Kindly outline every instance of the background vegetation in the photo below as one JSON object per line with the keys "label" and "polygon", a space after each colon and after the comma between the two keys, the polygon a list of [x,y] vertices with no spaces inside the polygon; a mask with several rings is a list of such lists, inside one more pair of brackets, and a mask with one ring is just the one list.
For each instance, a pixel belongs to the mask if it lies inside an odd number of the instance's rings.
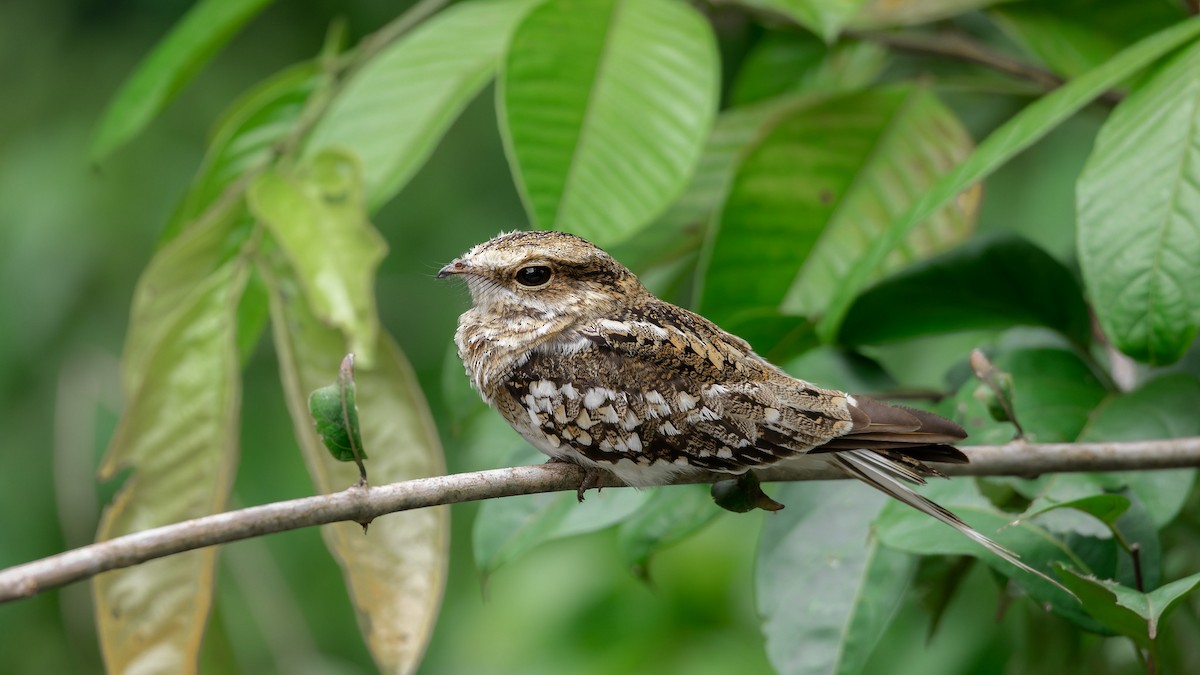
{"label": "background vegetation", "polygon": [[[573,230],[605,244],[663,296],[701,310],[809,380],[859,391],[932,394],[982,442],[1005,442],[1014,428],[990,416],[965,363],[971,348],[984,347],[1011,377],[1017,416],[1033,441],[1109,440],[1199,435],[1200,209],[1200,29],[1183,4],[1165,0],[886,3],[759,0],[744,3],[503,1],[458,3],[396,40],[382,39],[399,10],[383,3],[51,2],[0,5],[0,308],[0,423],[6,431],[0,494],[0,567],[85,544],[96,536],[230,506],[264,503],[350,484],[355,469],[324,463],[288,413],[297,396],[332,378],[341,352],[351,347],[367,359],[359,389],[374,481],[537,461],[471,395],[448,347],[466,293],[432,279],[440,264],[499,231],[533,224]],[[224,547],[209,584],[207,553],[107,577],[97,586],[103,608],[124,610],[98,628],[107,639],[174,621],[185,663],[214,597],[198,659],[202,672],[372,672],[380,664],[406,663],[433,630],[422,672],[1111,672],[1196,671],[1200,534],[1191,470],[1142,474],[951,482],[930,493],[989,531],[1026,512],[1000,539],[1052,573],[1054,560],[1121,584],[1119,605],[1099,585],[1073,580],[1082,608],[1058,595],[1004,566],[976,565],[963,541],[854,485],[786,485],[773,493],[789,507],[776,516],[723,514],[696,488],[604,492],[578,508],[569,494],[454,507],[445,578],[440,515],[398,516],[372,526],[372,539],[330,534],[363,611],[405,610],[407,647],[360,627],[340,569],[315,530]],[[0,608],[0,651],[6,672],[95,672],[102,668],[91,596],[82,585]],[[362,572],[382,554],[401,582]],[[1141,545],[1141,581],[1120,541]],[[132,477],[121,505],[102,520],[101,510]],[[440,616],[427,610],[443,580],[447,590]],[[875,32],[900,23],[919,33]],[[1144,620],[1170,608],[1161,627]]]}

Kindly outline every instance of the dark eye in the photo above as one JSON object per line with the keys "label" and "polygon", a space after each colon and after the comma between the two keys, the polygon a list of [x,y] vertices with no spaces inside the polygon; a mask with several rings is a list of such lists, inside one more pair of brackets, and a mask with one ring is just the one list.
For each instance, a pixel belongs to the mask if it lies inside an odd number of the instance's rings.
{"label": "dark eye", "polygon": [[520,269],[516,274],[516,280],[522,285],[529,287],[535,287],[543,285],[548,282],[552,274],[550,268],[546,266],[529,266]]}

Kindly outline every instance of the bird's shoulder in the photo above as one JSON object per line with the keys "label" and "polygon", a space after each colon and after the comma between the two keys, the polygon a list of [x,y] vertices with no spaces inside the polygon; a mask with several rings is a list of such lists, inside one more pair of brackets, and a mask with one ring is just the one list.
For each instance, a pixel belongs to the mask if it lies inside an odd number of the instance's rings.
{"label": "bird's shoulder", "polygon": [[624,366],[636,368],[661,368],[701,382],[721,383],[729,380],[759,379],[778,370],[757,355],[746,341],[725,331],[707,319],[695,313],[648,295],[646,301],[626,304],[607,314],[576,325],[573,330],[578,339],[586,340],[594,351],[603,352],[622,357]]}

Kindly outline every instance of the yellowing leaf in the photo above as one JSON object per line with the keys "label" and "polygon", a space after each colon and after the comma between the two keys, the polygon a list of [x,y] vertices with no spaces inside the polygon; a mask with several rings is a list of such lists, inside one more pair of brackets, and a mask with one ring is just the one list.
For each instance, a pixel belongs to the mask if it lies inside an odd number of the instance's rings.
{"label": "yellowing leaf", "polygon": [[363,365],[371,365],[379,327],[373,289],[375,270],[387,251],[386,243],[367,220],[362,188],[362,171],[353,157],[340,151],[328,151],[319,154],[307,165],[290,176],[278,170],[266,172],[255,181],[249,192],[251,210],[268,228],[287,256],[315,314],[324,322],[343,331]]}
{"label": "yellowing leaf", "polygon": [[[373,522],[366,533],[355,523],[340,523],[322,527],[323,537],[341,566],[367,643],[382,671],[408,674],[416,669],[436,621],[446,577],[449,510],[441,507],[385,516]],[[393,340],[379,332],[372,348],[377,357],[372,365],[357,363],[355,375],[362,439],[371,450],[371,481],[386,483],[445,473],[443,457],[437,433],[412,370]],[[263,270],[270,290],[272,323],[287,402],[307,465],[319,492],[345,489],[360,478],[354,465],[339,462],[326,452],[308,415],[307,392],[334,378],[346,344],[341,334],[320,322],[309,309],[298,283],[279,259],[272,270]]]}
{"label": "yellowing leaf", "polygon": [[[248,271],[243,261],[233,260],[198,282],[179,311],[157,317],[159,325],[135,326],[135,331],[152,330],[156,339],[142,360],[143,370],[101,467],[101,477],[108,478],[127,466],[135,471],[103,515],[98,536],[100,540],[221,511],[228,497],[238,448],[240,396],[239,361],[236,340],[236,311]],[[94,582],[97,624],[107,669],[110,673],[195,672],[200,641],[211,601],[216,548],[207,548],[100,575]]]}

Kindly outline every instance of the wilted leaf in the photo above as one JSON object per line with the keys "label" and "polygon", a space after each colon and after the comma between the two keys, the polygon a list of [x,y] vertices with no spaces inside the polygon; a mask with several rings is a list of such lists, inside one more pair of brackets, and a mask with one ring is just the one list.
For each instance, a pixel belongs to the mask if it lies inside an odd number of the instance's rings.
{"label": "wilted leaf", "polygon": [[[341,566],[366,642],[382,671],[409,674],[417,669],[437,618],[445,581],[448,557],[449,511],[445,506],[384,516],[372,522],[367,533],[356,523],[338,523],[321,527],[327,545]],[[324,494],[351,486],[360,478],[354,466],[338,462],[325,451],[307,413],[306,394],[332,378],[346,349],[346,338],[313,316],[304,292],[277,251],[269,251],[271,268],[263,270],[271,292],[272,324],[288,408],[307,465],[318,491]],[[360,363],[356,373],[357,399],[361,410],[363,442],[372,449],[371,473],[373,482],[386,483],[444,474],[445,467],[437,432],[412,369],[392,339],[381,331],[372,347],[376,357],[371,366]]]}
{"label": "wilted leaf", "polygon": [[363,366],[371,366],[379,327],[374,292],[374,272],[387,251],[386,243],[367,220],[359,167],[353,157],[333,150],[313,157],[310,163],[291,176],[278,169],[266,172],[255,181],[249,192],[249,204],[255,216],[266,225],[287,256],[315,314],[347,335],[351,351],[358,355]]}
{"label": "wilted leaf", "polygon": [[[240,400],[240,364],[236,341],[236,311],[248,272],[244,260],[231,260],[215,270],[191,279],[187,290],[159,285],[162,291],[181,300],[170,312],[144,312],[132,330],[129,343],[143,345],[149,351],[140,355],[132,388],[126,390],[127,405],[100,470],[101,478],[110,478],[126,467],[134,471],[102,516],[97,539],[101,540],[218,512],[224,508],[232,482],[238,447]],[[216,548],[206,548],[99,575],[93,585],[98,629],[107,669],[111,672],[194,672],[212,596]],[[143,292],[151,279],[168,281],[154,270],[195,238],[179,238],[176,246],[162,252],[143,277]]]}
{"label": "wilted leaf", "polygon": [[680,194],[699,157],[716,112],[719,62],[713,31],[703,17],[681,0],[595,0],[584,3],[550,0],[531,11],[512,37],[498,93],[504,141],[531,220],[536,226],[574,232],[604,245],[615,243],[648,224]]}

